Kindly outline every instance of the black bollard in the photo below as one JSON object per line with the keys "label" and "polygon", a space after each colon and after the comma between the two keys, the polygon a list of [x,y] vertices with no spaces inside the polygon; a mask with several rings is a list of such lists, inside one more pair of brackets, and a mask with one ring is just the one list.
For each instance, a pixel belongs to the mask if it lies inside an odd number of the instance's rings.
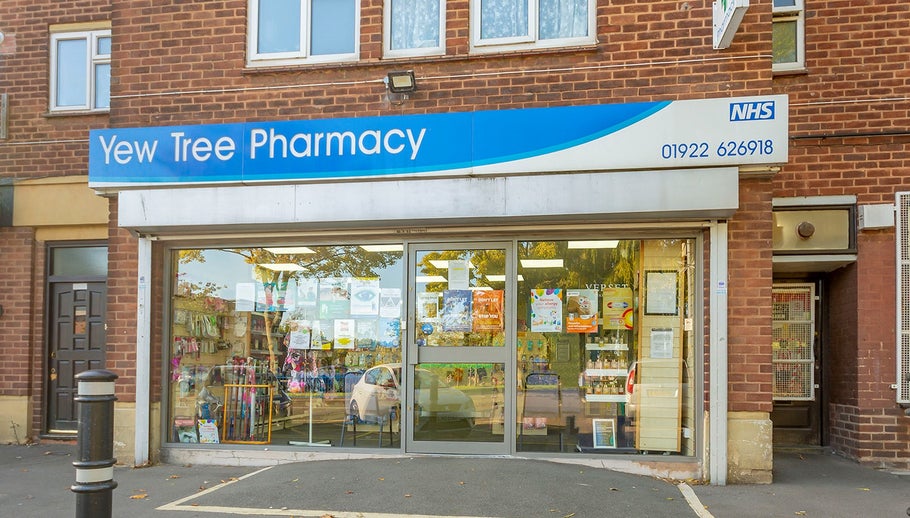
{"label": "black bollard", "polygon": [[113,479],[113,467],[116,461],[113,457],[113,414],[115,397],[114,382],[118,376],[112,372],[105,370],[94,370],[81,373],[75,376],[78,383],[78,396],[73,400],[79,403],[78,434],[78,448],[79,460],[72,463],[76,469],[76,482],[70,489],[77,494],[76,518],[110,518],[112,514],[112,490],[118,486]]}

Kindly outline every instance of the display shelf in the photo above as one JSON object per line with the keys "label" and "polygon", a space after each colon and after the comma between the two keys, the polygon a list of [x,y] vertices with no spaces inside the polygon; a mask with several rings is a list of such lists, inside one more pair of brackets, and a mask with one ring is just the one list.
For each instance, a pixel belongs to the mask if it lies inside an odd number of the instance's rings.
{"label": "display shelf", "polygon": [[628,375],[628,371],[624,369],[598,369],[586,369],[585,372],[586,375],[592,377],[598,376],[603,377],[625,377]]}
{"label": "display shelf", "polygon": [[628,344],[606,343],[585,343],[585,350],[612,351],[628,351]]}
{"label": "display shelf", "polygon": [[587,394],[583,397],[585,402],[619,402],[623,403],[627,402],[627,394]]}

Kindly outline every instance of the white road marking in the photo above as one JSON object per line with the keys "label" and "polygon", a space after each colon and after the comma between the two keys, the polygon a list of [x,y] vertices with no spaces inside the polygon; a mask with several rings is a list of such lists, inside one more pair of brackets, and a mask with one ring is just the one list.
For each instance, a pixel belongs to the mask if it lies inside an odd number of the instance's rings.
{"label": "white road marking", "polygon": [[689,485],[683,482],[677,485],[678,488],[687,502],[699,518],[714,518],[713,516],[705,507]]}
{"label": "white road marking", "polygon": [[273,468],[269,466],[262,469],[222,483],[202,491],[163,505],[155,509],[162,511],[180,511],[231,514],[253,516],[298,516],[302,518],[319,518],[327,515],[336,518],[497,518],[495,517],[476,517],[464,516],[432,515],[375,513],[365,512],[343,512],[327,510],[308,510],[284,508],[250,508],[194,505],[185,503],[202,496],[218,491],[230,485],[259,474]]}

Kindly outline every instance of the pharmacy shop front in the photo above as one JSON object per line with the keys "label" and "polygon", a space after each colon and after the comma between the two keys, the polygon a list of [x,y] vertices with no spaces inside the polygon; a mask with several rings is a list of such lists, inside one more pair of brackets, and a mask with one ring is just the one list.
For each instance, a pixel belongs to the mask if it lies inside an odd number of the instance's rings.
{"label": "pharmacy shop front", "polygon": [[[137,441],[160,445],[166,457],[203,462],[212,451],[232,451],[232,458],[309,458],[344,453],[539,455],[683,462],[696,476],[708,467],[708,433],[723,433],[726,416],[725,356],[727,220],[738,210],[741,172],[786,161],[786,96],[444,114],[98,130],[91,133],[90,185],[119,196],[118,224],[139,236],[139,332],[137,421],[145,398],[161,402],[160,437],[137,432]],[[724,462],[725,444],[713,445],[711,464]],[[161,363],[161,384],[148,380],[152,362]],[[704,350],[719,343],[708,363]],[[724,387],[705,384],[708,375]]]}

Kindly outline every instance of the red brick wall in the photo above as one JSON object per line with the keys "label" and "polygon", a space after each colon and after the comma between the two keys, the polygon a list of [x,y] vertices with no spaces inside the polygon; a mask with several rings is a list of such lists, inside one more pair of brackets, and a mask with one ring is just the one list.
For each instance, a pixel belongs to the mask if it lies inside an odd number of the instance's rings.
{"label": "red brick wall", "polygon": [[105,114],[81,116],[48,116],[49,98],[49,25],[103,21],[110,19],[110,0],[56,1],[3,0],[0,4],[0,28],[6,37],[0,47],[0,92],[7,93],[9,106],[8,127],[8,138],[0,141],[0,177],[17,179],[37,177],[83,175],[87,173],[87,138],[89,128],[107,127],[108,119]]}
{"label": "red brick wall", "polygon": [[[0,318],[0,346],[3,352],[3,360],[0,364],[0,395],[13,396],[25,396],[31,394],[34,389],[30,366],[35,357],[33,334],[34,333],[32,311],[36,301],[32,280],[35,276],[36,258],[36,244],[33,233],[28,229],[0,228],[0,249],[2,253],[0,264],[0,304],[3,308],[3,314]],[[42,359],[39,353],[37,360]]]}
{"label": "red brick wall", "polygon": [[771,342],[771,304],[772,254],[770,245],[772,236],[770,178],[760,178],[740,181],[740,209],[729,223],[728,288],[728,356],[729,410],[770,412],[772,403]]}
{"label": "red brick wall", "polygon": [[[774,91],[790,95],[791,160],[774,179],[774,196],[855,196],[858,204],[894,203],[894,192],[910,190],[910,84],[905,73],[907,44],[910,39],[910,4],[902,0],[889,0],[873,3],[807,2],[806,35],[806,73],[775,77]],[[902,415],[890,386],[895,380],[895,247],[893,230],[859,232],[857,263],[826,276],[828,323],[825,333],[829,444],[852,457],[871,464],[906,465],[910,460],[910,420]]]}
{"label": "red brick wall", "polygon": [[116,373],[119,377],[116,384],[116,395],[119,401],[128,402],[135,402],[136,384],[136,327],[138,279],[138,255],[137,240],[128,231],[117,227],[118,213],[118,201],[113,197],[110,202],[110,225],[108,247],[109,254],[108,295],[107,311],[108,319],[106,368]]}

